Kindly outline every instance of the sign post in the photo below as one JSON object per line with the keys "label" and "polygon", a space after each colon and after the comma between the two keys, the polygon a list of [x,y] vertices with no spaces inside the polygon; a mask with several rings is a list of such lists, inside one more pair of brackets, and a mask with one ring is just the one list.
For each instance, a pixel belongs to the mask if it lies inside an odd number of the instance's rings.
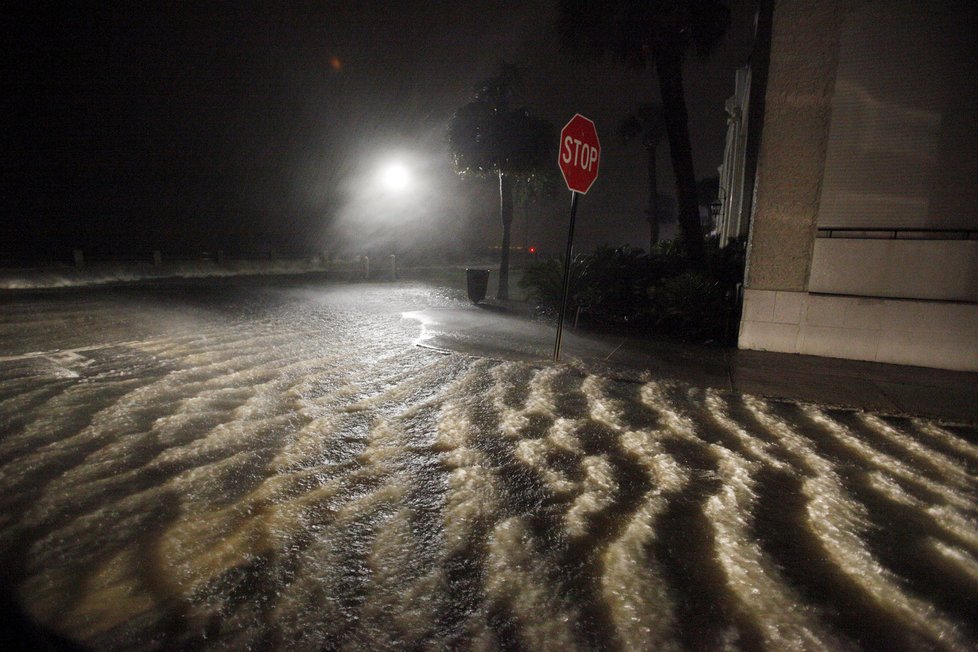
{"label": "sign post", "polygon": [[555,362],[559,360],[563,324],[568,300],[570,281],[570,267],[572,254],[574,229],[579,196],[587,192],[597,177],[600,160],[600,144],[594,122],[578,113],[561,129],[558,157],[558,164],[566,184],[572,195],[568,237],[564,260],[562,289],[553,358]]}

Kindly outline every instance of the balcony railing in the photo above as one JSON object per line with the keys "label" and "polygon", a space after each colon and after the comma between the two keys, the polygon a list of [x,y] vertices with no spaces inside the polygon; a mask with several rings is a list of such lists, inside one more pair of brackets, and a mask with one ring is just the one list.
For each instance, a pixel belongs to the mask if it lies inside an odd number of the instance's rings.
{"label": "balcony railing", "polygon": [[856,239],[918,240],[978,240],[978,229],[937,229],[903,228],[855,227],[818,227],[816,237],[821,238]]}

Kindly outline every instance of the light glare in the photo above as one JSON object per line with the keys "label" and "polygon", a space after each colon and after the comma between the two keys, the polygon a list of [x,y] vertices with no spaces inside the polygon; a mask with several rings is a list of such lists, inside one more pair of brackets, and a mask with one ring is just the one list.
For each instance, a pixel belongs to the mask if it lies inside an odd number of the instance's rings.
{"label": "light glare", "polygon": [[409,173],[405,166],[399,163],[390,163],[382,170],[382,180],[384,185],[389,189],[396,191],[400,191],[407,187],[409,180]]}

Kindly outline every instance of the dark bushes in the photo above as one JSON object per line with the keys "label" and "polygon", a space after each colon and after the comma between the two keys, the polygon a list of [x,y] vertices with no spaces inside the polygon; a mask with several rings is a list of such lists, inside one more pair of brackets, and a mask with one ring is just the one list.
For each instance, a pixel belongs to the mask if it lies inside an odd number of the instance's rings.
{"label": "dark bushes", "polygon": [[[739,315],[738,285],[743,281],[744,247],[742,243],[732,243],[721,250],[714,239],[707,239],[708,273],[693,271],[680,245],[673,241],[661,242],[650,254],[625,246],[615,248],[604,246],[589,254],[578,255],[572,262],[568,311],[572,316],[579,311],[583,325],[592,327],[629,326],[629,331],[656,336],[666,336],[686,341],[709,342],[730,341],[734,336]],[[519,284],[544,312],[556,314],[561,293],[562,263],[556,258],[531,264]]]}

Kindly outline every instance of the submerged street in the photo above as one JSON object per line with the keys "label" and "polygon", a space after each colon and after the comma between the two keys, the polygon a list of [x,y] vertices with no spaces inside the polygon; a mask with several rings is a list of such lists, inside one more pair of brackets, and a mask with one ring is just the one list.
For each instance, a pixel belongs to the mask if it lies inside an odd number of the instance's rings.
{"label": "submerged street", "polygon": [[978,427],[750,396],[715,388],[589,372],[579,365],[481,357],[424,346],[425,312],[464,306],[464,296],[423,284],[338,284],[315,280],[219,279],[125,287],[12,294],[0,298],[0,561],[3,585],[26,616],[50,632],[95,649],[527,649],[968,650],[978,645]]}

